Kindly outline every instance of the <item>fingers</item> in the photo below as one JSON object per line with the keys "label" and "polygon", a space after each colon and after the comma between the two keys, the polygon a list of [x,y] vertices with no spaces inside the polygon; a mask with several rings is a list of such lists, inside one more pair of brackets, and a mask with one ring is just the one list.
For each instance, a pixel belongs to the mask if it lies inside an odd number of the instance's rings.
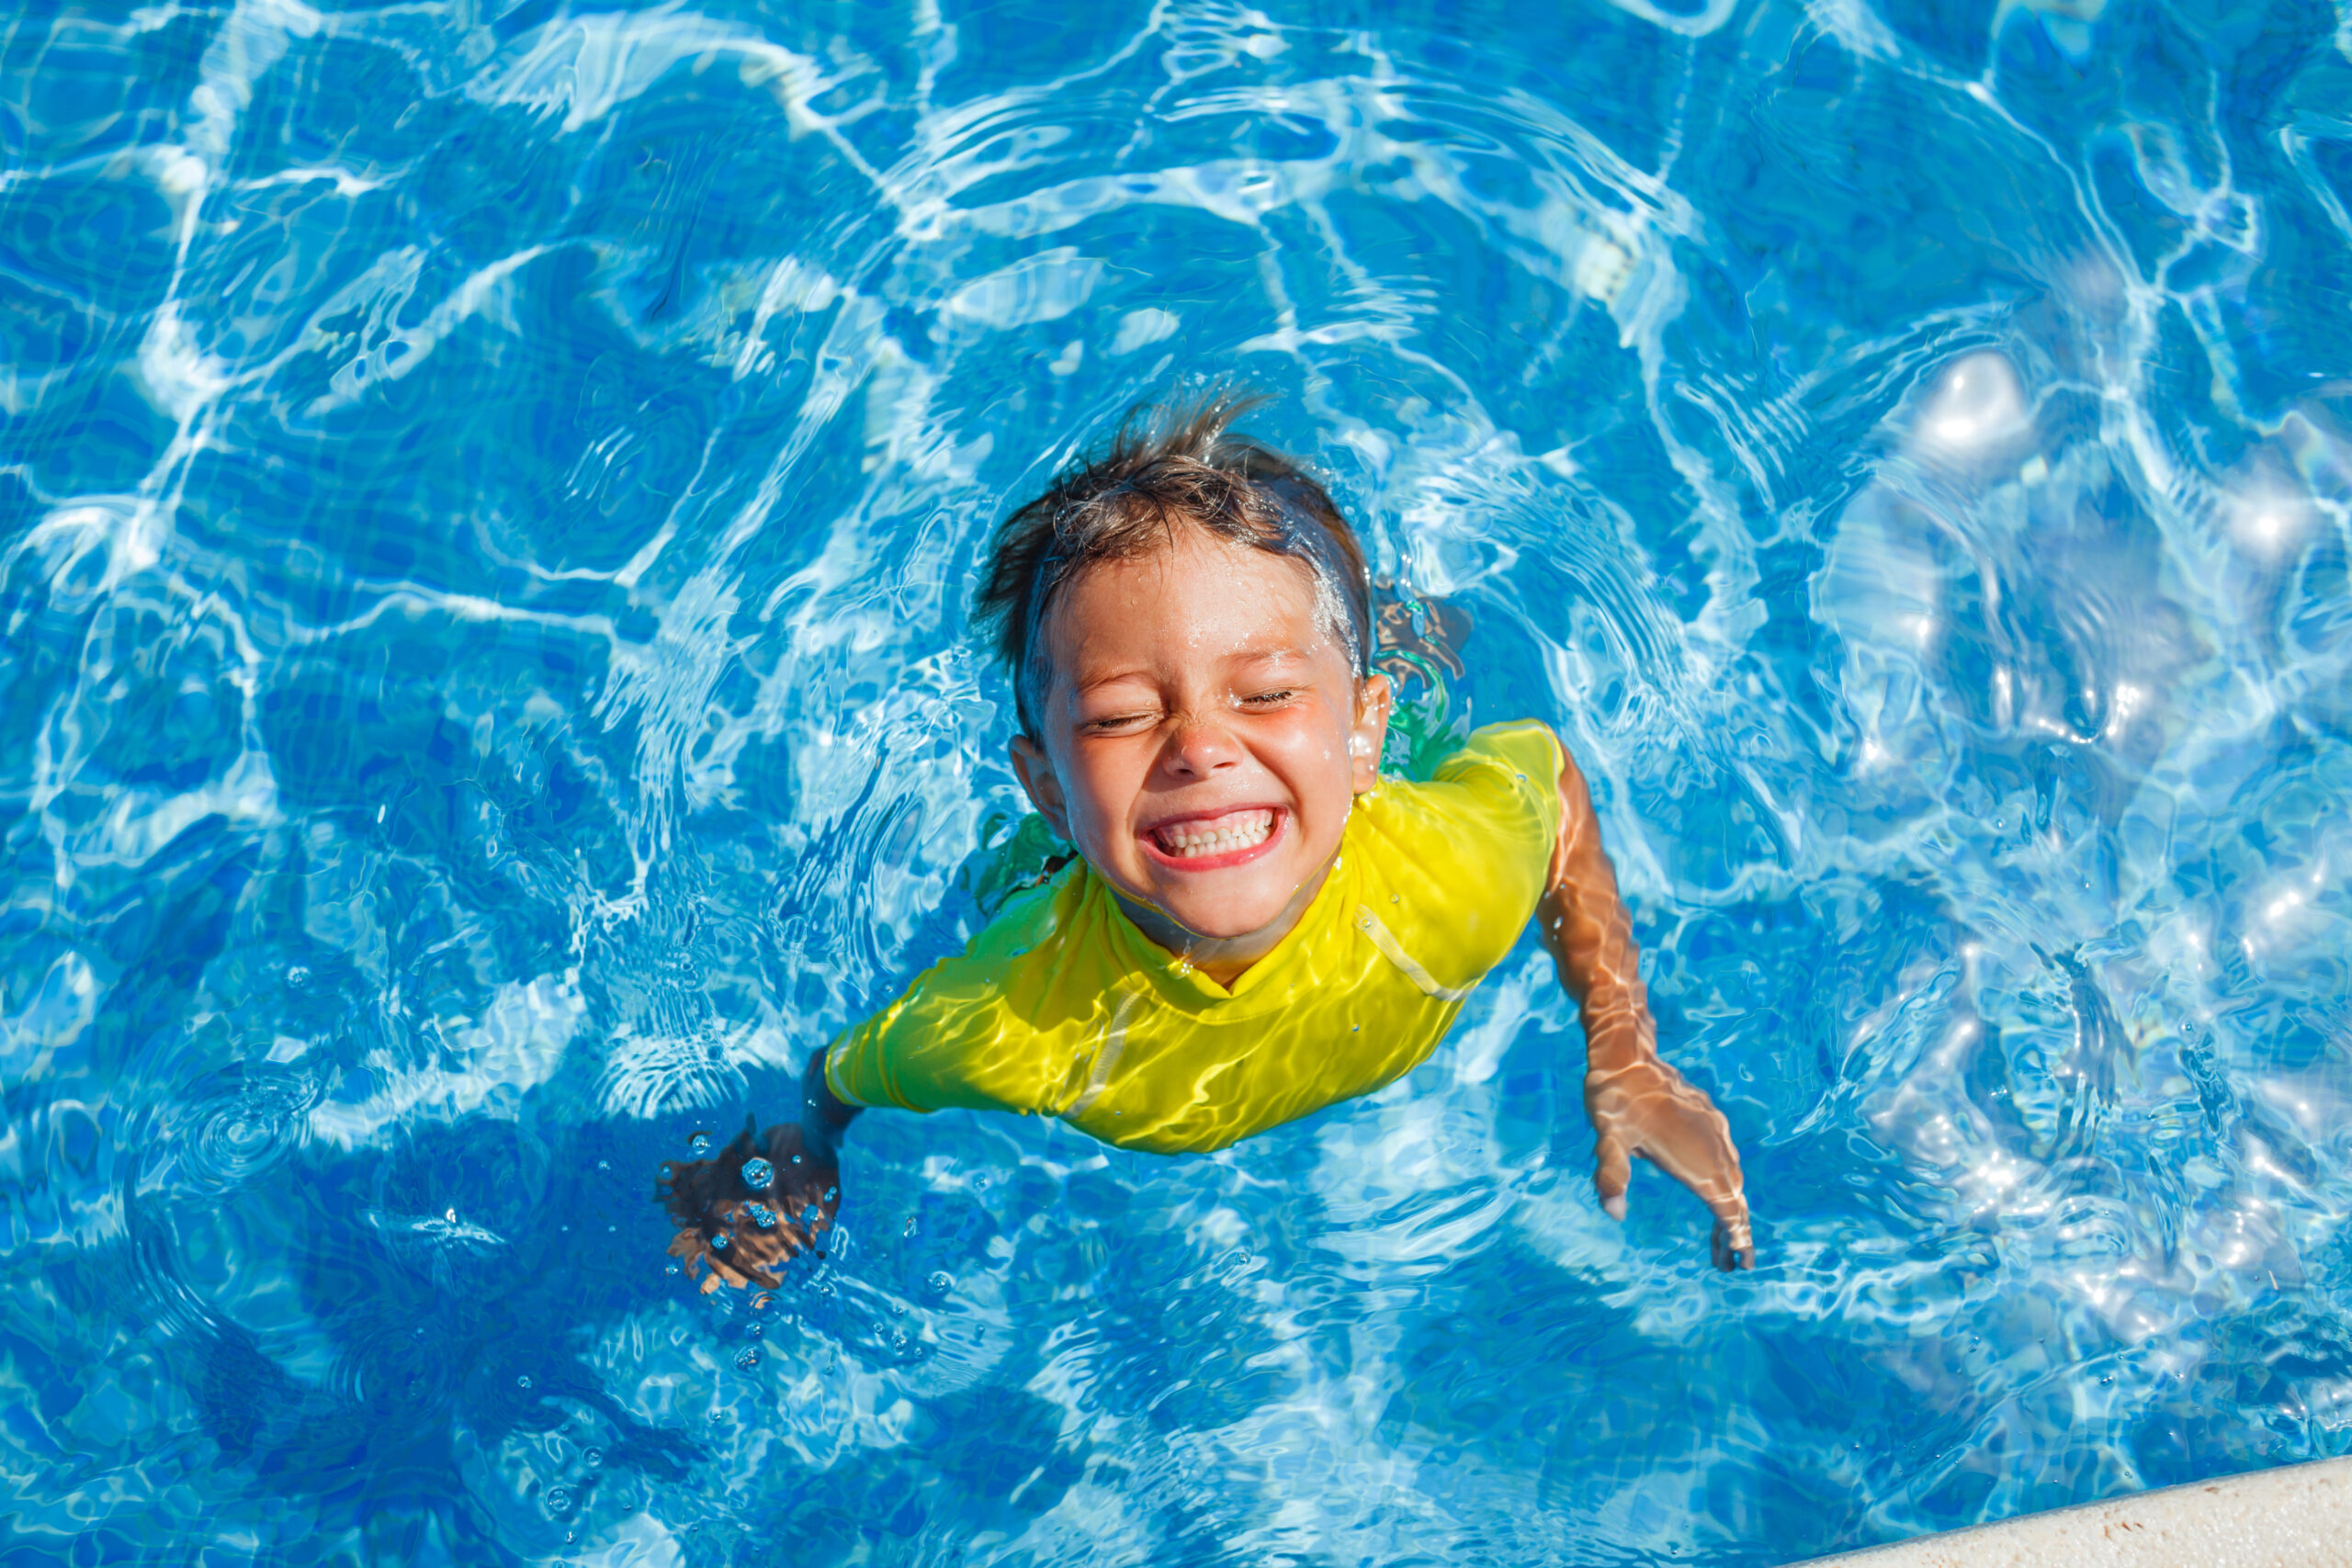
{"label": "fingers", "polygon": [[1587,1077],[1587,1105],[1597,1133],[1595,1185],[1606,1212],[1621,1221],[1625,1213],[1631,1155],[1644,1156],[1685,1186],[1707,1205],[1714,1218],[1711,1248],[1716,1267],[1728,1270],[1754,1267],[1755,1249],[1740,1162],[1726,1118],[1704,1093],[1661,1063],[1648,1062]]}
{"label": "fingers", "polygon": [[1630,1183],[1630,1158],[1627,1145],[1622,1136],[1613,1130],[1603,1130],[1597,1140],[1595,1182],[1604,1211],[1614,1220],[1623,1221],[1627,1211],[1626,1192]]}
{"label": "fingers", "polygon": [[802,1251],[820,1251],[813,1235],[788,1223],[768,1229],[753,1229],[734,1211],[722,1211],[708,1216],[706,1224],[681,1228],[665,1250],[683,1260],[688,1280],[698,1280],[705,1294],[717,1290],[722,1283],[738,1288],[775,1288],[779,1282],[775,1273]]}

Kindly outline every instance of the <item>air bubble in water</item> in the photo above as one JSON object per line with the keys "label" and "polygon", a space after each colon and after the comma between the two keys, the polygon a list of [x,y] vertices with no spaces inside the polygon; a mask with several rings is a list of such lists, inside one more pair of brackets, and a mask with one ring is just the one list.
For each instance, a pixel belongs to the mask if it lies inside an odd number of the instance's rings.
{"label": "air bubble in water", "polygon": [[749,1371],[756,1368],[760,1363],[762,1357],[757,1347],[747,1347],[734,1358],[734,1364],[741,1371]]}
{"label": "air bubble in water", "polygon": [[773,1165],[764,1158],[755,1157],[741,1166],[741,1176],[745,1186],[755,1190],[766,1190],[772,1183],[775,1175]]}
{"label": "air bubble in water", "polygon": [[823,1200],[829,1202],[836,1201],[839,1195],[839,1191],[837,1186],[829,1186],[823,1195]]}
{"label": "air bubble in water", "polygon": [[526,1391],[533,1387],[533,1380],[526,1374],[517,1376],[516,1382],[518,1388]]}
{"label": "air bubble in water", "polygon": [[311,979],[311,971],[306,967],[299,964],[291,967],[286,972],[286,980],[288,986],[298,990],[307,987]]}
{"label": "air bubble in water", "polygon": [[777,1224],[777,1214],[764,1204],[752,1201],[745,1206],[745,1211],[758,1226],[763,1229],[772,1228]]}
{"label": "air bubble in water", "polygon": [[790,1156],[790,1163],[795,1166],[802,1165],[803,1161],[802,1156],[797,1153]]}
{"label": "air bubble in water", "polygon": [[689,1143],[690,1152],[698,1158],[707,1158],[712,1151],[711,1140],[707,1133],[697,1132],[691,1135]]}
{"label": "air bubble in water", "polygon": [[931,1272],[926,1280],[926,1286],[933,1294],[944,1297],[954,1290],[956,1282],[953,1277],[944,1270]]}
{"label": "air bubble in water", "polygon": [[663,1270],[666,1275],[674,1276],[680,1272],[680,1265],[674,1260],[664,1263]]}
{"label": "air bubble in water", "polygon": [[582,1457],[584,1463],[591,1469],[599,1468],[603,1465],[605,1459],[604,1451],[599,1449],[591,1448],[584,1450]]}
{"label": "air bubble in water", "polygon": [[714,1251],[723,1251],[731,1245],[731,1237],[728,1232],[720,1231],[712,1235],[708,1245]]}

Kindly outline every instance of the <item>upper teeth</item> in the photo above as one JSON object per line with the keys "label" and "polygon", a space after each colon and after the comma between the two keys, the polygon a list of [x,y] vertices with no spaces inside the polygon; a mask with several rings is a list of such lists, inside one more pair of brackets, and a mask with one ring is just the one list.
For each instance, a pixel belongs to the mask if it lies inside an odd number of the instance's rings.
{"label": "upper teeth", "polygon": [[1159,836],[1163,846],[1177,858],[1193,858],[1232,852],[1260,844],[1270,835],[1275,814],[1268,809],[1231,815],[1212,828],[1202,824],[1181,824],[1161,829]]}

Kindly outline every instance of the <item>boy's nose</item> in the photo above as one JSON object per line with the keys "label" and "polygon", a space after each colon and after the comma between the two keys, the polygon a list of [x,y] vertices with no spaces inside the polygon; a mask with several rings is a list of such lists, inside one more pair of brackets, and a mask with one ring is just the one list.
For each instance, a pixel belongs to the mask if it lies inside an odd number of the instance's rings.
{"label": "boy's nose", "polygon": [[1169,771],[1179,777],[1204,777],[1216,771],[1238,764],[1241,753],[1226,727],[1205,718],[1186,716],[1180,717],[1164,757]]}

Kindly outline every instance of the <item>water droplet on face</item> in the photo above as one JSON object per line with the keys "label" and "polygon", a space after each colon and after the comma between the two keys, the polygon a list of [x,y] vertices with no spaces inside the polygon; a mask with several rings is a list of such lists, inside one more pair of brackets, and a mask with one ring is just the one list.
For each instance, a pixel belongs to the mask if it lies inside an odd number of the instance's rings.
{"label": "water droplet on face", "polygon": [[763,1190],[771,1185],[775,1179],[775,1168],[767,1159],[755,1157],[743,1165],[740,1173],[745,1187],[754,1190]]}
{"label": "water droplet on face", "polygon": [[533,1380],[526,1374],[517,1376],[516,1382],[518,1388],[526,1391],[533,1387]]}
{"label": "water droplet on face", "polygon": [[952,1292],[956,1283],[954,1277],[943,1270],[932,1272],[927,1278],[926,1286],[933,1294],[944,1297]]}
{"label": "water droplet on face", "polygon": [[712,1235],[708,1244],[713,1251],[723,1251],[731,1245],[731,1237],[728,1232],[720,1231]]}
{"label": "water droplet on face", "polygon": [[747,1347],[735,1357],[734,1363],[739,1370],[748,1371],[756,1368],[762,1359],[760,1350],[755,1347]]}
{"label": "water droplet on face", "polygon": [[711,1153],[712,1146],[708,1134],[698,1132],[692,1135],[689,1145],[691,1153],[698,1158],[707,1158]]}

